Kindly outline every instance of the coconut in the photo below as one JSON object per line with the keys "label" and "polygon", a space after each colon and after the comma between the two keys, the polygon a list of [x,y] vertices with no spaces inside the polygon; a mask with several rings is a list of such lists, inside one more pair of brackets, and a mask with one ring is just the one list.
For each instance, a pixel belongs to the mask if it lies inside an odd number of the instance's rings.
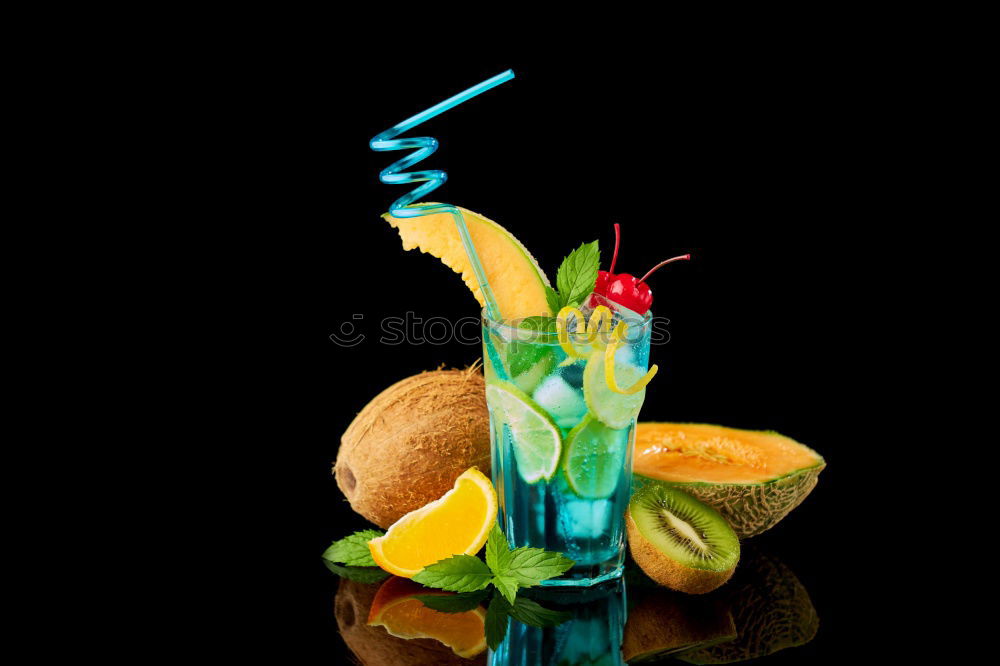
{"label": "coconut", "polygon": [[436,370],[412,376],[395,383],[377,396],[358,414],[343,435],[334,470],[338,485],[356,512],[384,529],[404,515],[439,498],[452,488],[457,477],[473,465],[485,470],[490,469],[490,432],[484,380],[477,366],[464,370]]}

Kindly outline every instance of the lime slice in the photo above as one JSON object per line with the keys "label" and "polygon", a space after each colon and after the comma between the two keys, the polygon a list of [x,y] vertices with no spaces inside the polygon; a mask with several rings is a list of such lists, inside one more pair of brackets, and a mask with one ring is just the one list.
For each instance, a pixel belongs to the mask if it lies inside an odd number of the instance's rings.
{"label": "lime slice", "polygon": [[[605,376],[605,353],[596,352],[591,355],[585,368],[583,384],[585,401],[591,413],[607,426],[617,430],[627,428],[637,416],[645,398],[645,388],[631,395],[618,394],[609,388]],[[615,377],[620,386],[632,386],[646,374],[645,370],[633,364],[624,362],[616,354]]]}
{"label": "lime slice", "polygon": [[616,430],[609,428],[589,414],[567,435],[562,467],[569,485],[576,495],[585,499],[602,499],[610,497],[615,491],[620,478],[624,476],[623,470],[628,443],[628,429]]}
{"label": "lime slice", "polygon": [[529,484],[551,479],[558,465],[561,453],[561,435],[558,428],[548,414],[529,397],[511,384],[500,382],[486,386],[487,400],[492,408],[501,410],[503,422],[507,424],[511,432],[515,457],[521,478]]}

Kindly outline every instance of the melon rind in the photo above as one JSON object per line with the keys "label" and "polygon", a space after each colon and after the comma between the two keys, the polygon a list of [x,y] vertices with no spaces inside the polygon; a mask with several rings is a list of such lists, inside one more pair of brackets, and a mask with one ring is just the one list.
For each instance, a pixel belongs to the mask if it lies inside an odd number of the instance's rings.
{"label": "melon rind", "polygon": [[740,539],[756,536],[772,528],[801,503],[817,484],[819,474],[826,467],[824,462],[816,466],[796,471],[769,482],[756,484],[733,484],[686,482],[672,482],[652,479],[635,473],[633,486],[636,491],[647,484],[660,484],[681,489],[717,510],[730,524]]}
{"label": "melon rind", "polygon": [[[748,431],[757,434],[774,435],[790,441],[815,456],[816,464],[788,472],[769,480],[751,483],[683,481],[670,481],[648,477],[638,473],[633,474],[633,493],[648,484],[660,484],[681,489],[717,510],[730,524],[740,539],[756,536],[772,528],[794,509],[801,504],[817,484],[819,474],[826,466],[824,459],[811,448],[773,431],[762,432]],[[676,426],[699,426],[708,424],[678,424]],[[713,426],[736,432],[737,429]],[[641,442],[637,439],[636,456]]]}

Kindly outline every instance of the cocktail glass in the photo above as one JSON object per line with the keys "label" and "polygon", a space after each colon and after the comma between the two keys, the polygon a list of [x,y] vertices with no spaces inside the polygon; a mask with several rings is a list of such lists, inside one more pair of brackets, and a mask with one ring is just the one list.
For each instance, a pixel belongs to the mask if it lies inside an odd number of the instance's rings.
{"label": "cocktail glass", "polygon": [[[589,586],[622,575],[625,537],[624,515],[630,497],[635,423],[646,389],[627,395],[613,390],[606,378],[608,344],[614,345],[612,364],[619,388],[631,386],[647,372],[652,315],[639,315],[593,293],[580,309],[586,321],[599,304],[608,308],[614,319],[599,334],[592,330],[588,336],[581,321],[569,321],[564,341],[549,327],[552,319],[538,318],[516,321],[496,321],[483,312],[484,362],[492,442],[492,476],[499,498],[499,523],[512,547],[530,546],[560,552],[577,562],[563,577],[543,581],[543,585]],[[628,325],[623,340],[617,343],[609,332],[622,320]]]}

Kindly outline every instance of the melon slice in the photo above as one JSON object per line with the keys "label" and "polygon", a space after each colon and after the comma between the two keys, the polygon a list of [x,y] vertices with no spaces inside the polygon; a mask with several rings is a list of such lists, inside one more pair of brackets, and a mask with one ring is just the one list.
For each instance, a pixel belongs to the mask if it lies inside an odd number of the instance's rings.
{"label": "melon slice", "polygon": [[[498,224],[474,212],[458,207],[461,210],[503,318],[512,319],[553,314],[548,308],[544,288],[550,285],[549,280],[527,249],[509,232]],[[481,307],[485,307],[485,302],[458,232],[453,216],[446,212],[411,218],[401,218],[385,213],[382,217],[399,232],[404,250],[417,249],[436,257],[462,277]]]}
{"label": "melon slice", "polygon": [[740,538],[754,536],[771,528],[802,502],[815,486],[826,461],[812,449],[778,433],[741,430],[712,425],[665,423],[639,423],[637,427],[634,461],[634,486],[636,490],[651,482],[677,486],[718,510],[728,521]]}

